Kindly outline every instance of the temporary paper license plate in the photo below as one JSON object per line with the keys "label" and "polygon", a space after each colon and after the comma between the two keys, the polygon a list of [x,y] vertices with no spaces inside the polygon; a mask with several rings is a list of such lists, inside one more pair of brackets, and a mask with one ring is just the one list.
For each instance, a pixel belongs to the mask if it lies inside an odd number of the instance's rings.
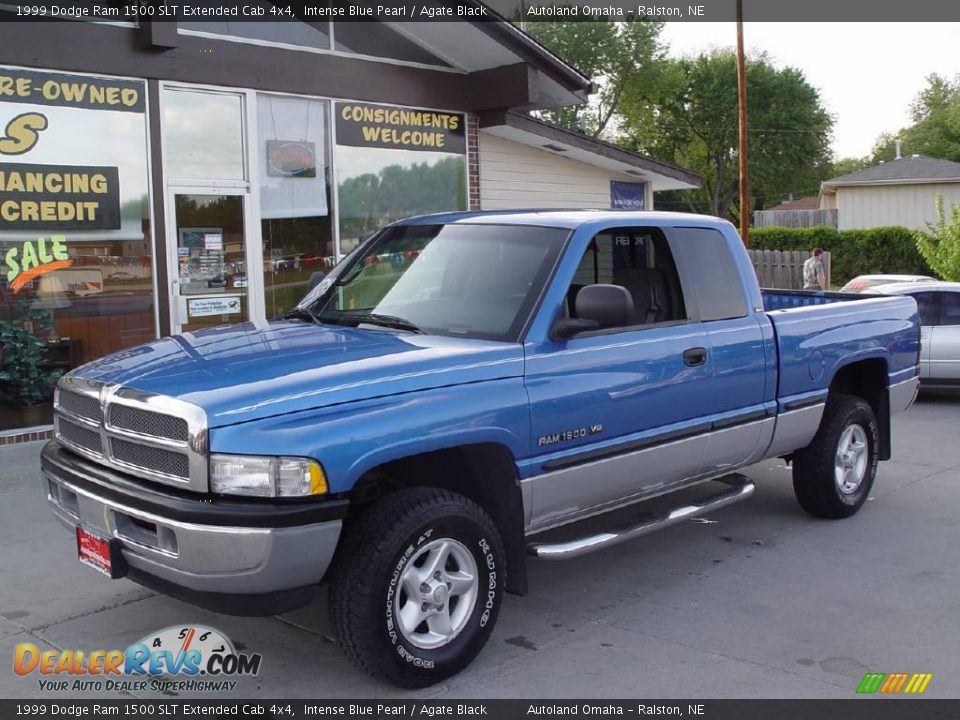
{"label": "temporary paper license plate", "polygon": [[113,548],[110,540],[95,534],[81,527],[76,527],[76,533],[78,557],[80,561],[109,577],[115,577],[113,558]]}

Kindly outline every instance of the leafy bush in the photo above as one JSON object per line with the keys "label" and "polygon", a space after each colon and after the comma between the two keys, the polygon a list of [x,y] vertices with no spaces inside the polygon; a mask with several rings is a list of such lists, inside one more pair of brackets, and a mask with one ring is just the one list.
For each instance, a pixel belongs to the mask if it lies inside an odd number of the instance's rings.
{"label": "leafy bush", "polygon": [[960,281],[960,205],[953,205],[950,212],[951,222],[947,222],[942,196],[937,196],[937,224],[928,224],[929,233],[917,232],[915,238],[918,251],[934,270],[945,280]]}
{"label": "leafy bush", "polygon": [[33,330],[48,331],[52,325],[49,312],[33,310],[28,300],[19,300],[15,306],[20,316],[13,320],[0,320],[0,342],[2,346],[2,363],[0,367],[0,401],[15,406],[26,406],[39,404],[49,401],[56,382],[62,371],[44,369],[41,365],[47,343],[33,334]]}
{"label": "leafy bush", "polygon": [[931,274],[931,268],[918,250],[914,234],[907,228],[898,226],[838,231],[832,227],[818,226],[809,228],[788,228],[776,227],[754,228],[750,229],[750,244],[752,249],[763,249],[808,252],[817,246],[831,253],[831,284],[842,285],[857,275],[889,273],[906,274]]}

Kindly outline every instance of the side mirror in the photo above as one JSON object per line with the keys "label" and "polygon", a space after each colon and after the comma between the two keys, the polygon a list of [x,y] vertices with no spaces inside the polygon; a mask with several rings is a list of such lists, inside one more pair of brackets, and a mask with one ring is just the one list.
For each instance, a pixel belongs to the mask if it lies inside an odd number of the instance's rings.
{"label": "side mirror", "polygon": [[583,287],[578,293],[575,300],[576,315],[579,319],[595,321],[601,328],[622,326],[630,324],[635,312],[634,301],[628,290],[619,285],[601,284],[594,284]]}
{"label": "side mirror", "polygon": [[604,284],[594,284],[583,287],[576,296],[575,305],[577,318],[565,318],[557,321],[552,329],[551,335],[556,339],[567,339],[579,333],[611,327],[625,326],[631,323],[635,310],[633,299],[629,292],[623,286]]}
{"label": "side mirror", "polygon": [[554,325],[551,332],[552,339],[568,339],[582,332],[600,329],[599,324],[594,321],[575,318],[564,318],[558,320]]}

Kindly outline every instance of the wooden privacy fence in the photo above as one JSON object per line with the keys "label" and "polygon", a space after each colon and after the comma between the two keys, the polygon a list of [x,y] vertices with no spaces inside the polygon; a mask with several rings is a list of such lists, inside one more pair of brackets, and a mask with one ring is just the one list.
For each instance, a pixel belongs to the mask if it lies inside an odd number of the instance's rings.
{"label": "wooden privacy fence", "polygon": [[838,228],[838,209],[811,209],[807,210],[771,210],[755,211],[753,218],[753,227],[780,227],[795,228],[821,226],[826,226],[834,228]]}
{"label": "wooden privacy fence", "polygon": [[[803,289],[803,263],[810,255],[809,251],[755,250],[751,248],[748,252],[760,286],[765,288],[786,289]],[[830,253],[825,251],[822,257],[824,265],[828,290],[830,288],[831,266]]]}

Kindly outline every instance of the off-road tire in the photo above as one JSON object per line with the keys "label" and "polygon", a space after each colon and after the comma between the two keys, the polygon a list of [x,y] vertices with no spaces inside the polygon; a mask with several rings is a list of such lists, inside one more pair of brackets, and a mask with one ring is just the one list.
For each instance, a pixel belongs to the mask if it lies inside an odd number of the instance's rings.
{"label": "off-road tire", "polygon": [[[505,584],[505,558],[501,538],[491,517],[475,503],[457,493],[433,488],[404,488],[381,499],[345,529],[331,573],[328,616],[337,639],[350,661],[378,679],[406,688],[422,688],[451,677],[464,669],[483,648],[496,622]],[[477,589],[472,609],[460,631],[445,644],[435,648],[418,647],[401,631],[399,613],[395,611],[402,585],[402,570],[417,558],[417,550],[441,538],[453,539],[471,554],[476,566]]]}
{"label": "off-road tire", "polygon": [[[863,399],[856,396],[838,394],[829,397],[817,433],[807,447],[795,453],[793,467],[793,482],[795,494],[800,505],[810,514],[820,518],[837,519],[853,516],[865,503],[874,483],[878,462],[879,428],[871,406]],[[867,452],[865,474],[856,489],[850,492],[842,492],[836,477],[836,468],[839,446],[846,430],[853,425],[859,426],[865,435]]]}

